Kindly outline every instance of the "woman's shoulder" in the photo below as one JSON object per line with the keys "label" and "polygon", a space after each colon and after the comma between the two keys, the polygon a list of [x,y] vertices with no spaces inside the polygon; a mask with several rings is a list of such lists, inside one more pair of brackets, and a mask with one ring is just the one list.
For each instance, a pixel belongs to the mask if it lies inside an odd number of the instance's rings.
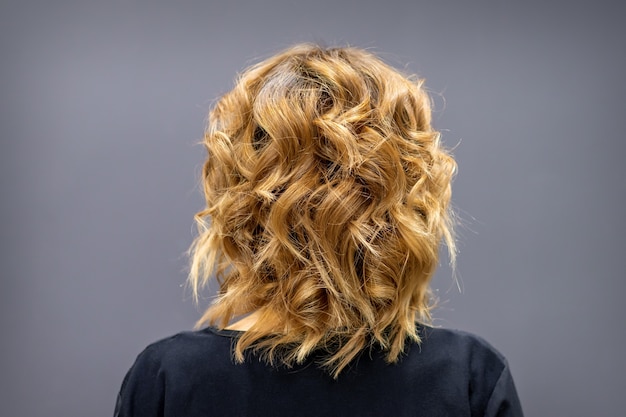
{"label": "woman's shoulder", "polygon": [[[462,380],[479,378],[484,382],[495,384],[500,376],[508,371],[507,359],[492,345],[482,337],[466,331],[446,328],[419,326],[419,333],[421,342],[408,344],[397,366],[386,368],[384,351],[375,352],[365,349],[357,363],[356,373],[368,373],[367,368],[377,369],[381,366],[387,370],[374,372],[375,377],[380,372],[384,373],[407,372],[426,375],[430,373],[442,375],[446,375],[451,379]],[[242,331],[222,330],[208,327],[200,330],[180,332],[160,339],[148,345],[138,354],[133,367],[133,372],[143,375],[153,375],[157,373],[164,373],[171,376],[179,375],[231,374],[241,372],[245,366],[233,366],[232,349]],[[254,360],[247,363],[256,367],[259,361]],[[307,362],[314,362],[320,358],[316,357]]]}
{"label": "woman's shoulder", "polygon": [[[461,382],[461,386],[470,386],[472,393],[470,401],[473,410],[479,410],[486,415],[508,415],[521,416],[522,413],[509,365],[504,355],[489,342],[479,335],[465,331],[452,329],[424,327],[420,332],[422,339],[418,353],[421,358],[422,364],[427,363],[436,368],[440,375],[445,375],[444,380]],[[407,356],[411,357],[412,352]]]}
{"label": "woman's shoulder", "polygon": [[230,356],[230,351],[232,342],[239,332],[226,330],[219,330],[212,328],[206,328],[199,330],[188,330],[179,332],[166,337],[161,338],[147,345],[137,356],[136,363],[159,363],[161,368],[168,365],[177,367],[187,361],[195,362],[200,354],[205,357],[215,357],[221,355]]}
{"label": "woman's shoulder", "polygon": [[421,340],[421,344],[424,348],[437,350],[446,352],[451,350],[464,351],[474,354],[478,353],[492,356],[497,360],[505,361],[505,357],[489,342],[485,339],[477,334],[462,330],[439,327],[431,327],[423,326],[419,328],[419,333]]}
{"label": "woman's shoulder", "polygon": [[[441,356],[451,359],[456,358],[462,361],[488,361],[492,363],[499,363],[506,367],[506,359],[494,346],[482,337],[474,333],[456,329],[436,327],[419,326],[420,343],[409,348],[408,355],[417,355],[423,358],[437,356]],[[233,344],[243,332],[232,330],[220,330],[210,327],[204,329],[183,331],[157,340],[147,345],[137,357],[153,360],[157,359],[162,361],[170,359],[178,361],[194,358],[196,354],[207,355],[226,354],[230,355]]]}
{"label": "woman's shoulder", "polygon": [[466,369],[466,373],[470,376],[475,375],[481,375],[494,381],[509,367],[504,355],[483,337],[473,333],[461,330],[436,327],[420,327],[421,343],[409,349],[408,356],[417,355],[420,363],[443,364],[449,364],[457,369]]}
{"label": "woman's shoulder", "polygon": [[[278,392],[287,384],[292,392],[294,405],[313,400],[308,406],[313,410],[326,402],[340,408],[347,398],[354,398],[349,404],[362,404],[363,415],[385,415],[371,411],[382,404],[374,399],[383,394],[399,406],[425,406],[421,402],[407,404],[406,398],[438,398],[437,404],[430,404],[437,409],[458,410],[453,415],[498,415],[501,410],[512,411],[501,415],[522,416],[521,411],[505,357],[482,337],[460,330],[426,327],[419,327],[421,344],[410,344],[398,363],[390,364],[384,360],[385,356],[368,349],[335,380],[308,363],[286,370],[276,369],[257,359],[235,366],[232,360],[232,347],[241,332],[210,328],[194,331],[184,331],[151,343],[142,351],[124,379],[116,408],[119,416],[157,415],[147,413],[164,402],[175,408],[189,403],[200,390],[204,394],[202,404],[222,404],[223,398],[235,398],[243,404],[250,400],[249,396],[238,398],[239,394],[254,390],[260,393]],[[362,402],[363,397],[373,399]],[[472,413],[466,413],[468,406]],[[146,411],[143,415],[138,409]]]}
{"label": "woman's shoulder", "polygon": [[183,331],[157,340],[149,344],[140,351],[126,375],[122,383],[122,391],[128,386],[135,386],[140,385],[157,389],[163,384],[165,379],[171,380],[183,375],[195,375],[210,366],[214,370],[230,364],[230,353],[233,335],[228,331],[219,331],[215,329],[207,328],[202,330],[188,331]]}
{"label": "woman's shoulder", "polygon": [[209,367],[215,371],[226,367],[225,363],[229,362],[231,340],[205,329],[197,331],[183,331],[148,344],[138,355],[123,379],[117,400],[115,411],[115,416],[145,416],[162,415],[162,403],[167,396],[169,403],[177,404],[177,398],[188,394],[189,383],[203,380]]}

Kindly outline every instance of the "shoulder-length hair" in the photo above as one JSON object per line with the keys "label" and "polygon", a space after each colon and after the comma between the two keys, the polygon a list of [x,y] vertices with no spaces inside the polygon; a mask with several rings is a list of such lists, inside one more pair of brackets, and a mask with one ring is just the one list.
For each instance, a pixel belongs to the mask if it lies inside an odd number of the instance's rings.
{"label": "shoulder-length hair", "polygon": [[240,75],[233,90],[221,97],[211,110],[204,141],[208,154],[201,177],[207,206],[195,216],[200,232],[190,248],[191,262],[189,280],[195,299],[214,274],[219,284],[218,296],[196,324],[224,328],[236,317],[257,311],[259,319],[238,339],[233,354],[238,362],[244,361],[244,351],[250,347],[271,363],[290,365],[301,362],[314,351],[326,352],[322,365],[335,377],[366,347],[376,345],[385,349],[388,362],[396,362],[409,340],[420,342],[415,323],[430,323],[429,281],[437,266],[440,242],[445,239],[453,263],[455,250],[449,204],[455,161],[440,143],[440,134],[431,127],[430,99],[420,79],[405,76],[367,51],[354,48],[325,48],[313,45],[297,45],[250,68]]}

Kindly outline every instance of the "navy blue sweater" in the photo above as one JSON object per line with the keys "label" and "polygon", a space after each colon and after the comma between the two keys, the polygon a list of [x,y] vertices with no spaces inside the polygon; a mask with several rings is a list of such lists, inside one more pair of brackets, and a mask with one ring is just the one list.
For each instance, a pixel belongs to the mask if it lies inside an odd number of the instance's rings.
{"label": "navy blue sweater", "polygon": [[232,347],[241,332],[207,328],[199,331],[180,333],[152,344],[141,352],[123,380],[115,409],[116,417],[297,416],[422,416],[426,417],[449,416],[455,417],[470,416],[523,416],[514,384],[505,358],[483,339],[465,332],[435,328],[421,328],[422,345],[409,345],[398,364],[385,363],[383,352],[367,350],[335,379],[317,367],[314,355],[303,364],[289,369],[272,367],[251,355],[244,364],[233,364]]}

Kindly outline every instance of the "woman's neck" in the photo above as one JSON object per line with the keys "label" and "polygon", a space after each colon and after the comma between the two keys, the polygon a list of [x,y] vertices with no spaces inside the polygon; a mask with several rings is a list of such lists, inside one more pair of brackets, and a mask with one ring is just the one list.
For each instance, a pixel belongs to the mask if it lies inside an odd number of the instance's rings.
{"label": "woman's neck", "polygon": [[255,311],[247,316],[227,326],[225,329],[229,330],[242,331],[246,331],[250,329],[258,320],[259,312]]}

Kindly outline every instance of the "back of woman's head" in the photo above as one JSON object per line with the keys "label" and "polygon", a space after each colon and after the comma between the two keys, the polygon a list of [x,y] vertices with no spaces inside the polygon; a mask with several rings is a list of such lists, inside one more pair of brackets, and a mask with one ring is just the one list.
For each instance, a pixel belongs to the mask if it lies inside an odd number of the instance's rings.
{"label": "back of woman's head", "polygon": [[353,48],[327,48],[301,44],[276,55],[244,71],[233,90],[221,97],[211,112],[204,143],[208,152],[202,178],[207,207],[195,216],[201,230],[192,247],[190,281],[195,297],[214,273],[219,283],[218,297],[197,324],[224,327],[235,317],[257,311],[258,321],[238,339],[234,357],[243,361],[244,349],[253,348],[271,363],[278,362],[289,365],[303,361],[312,351],[324,351],[324,366],[336,376],[365,347],[374,344],[386,349],[389,362],[397,361],[408,339],[419,342],[416,322],[428,323],[430,316],[429,281],[438,263],[438,249],[443,237],[454,259],[454,243],[448,206],[455,161],[439,144],[439,133],[431,128],[430,99],[419,80],[406,77],[366,51]]}

